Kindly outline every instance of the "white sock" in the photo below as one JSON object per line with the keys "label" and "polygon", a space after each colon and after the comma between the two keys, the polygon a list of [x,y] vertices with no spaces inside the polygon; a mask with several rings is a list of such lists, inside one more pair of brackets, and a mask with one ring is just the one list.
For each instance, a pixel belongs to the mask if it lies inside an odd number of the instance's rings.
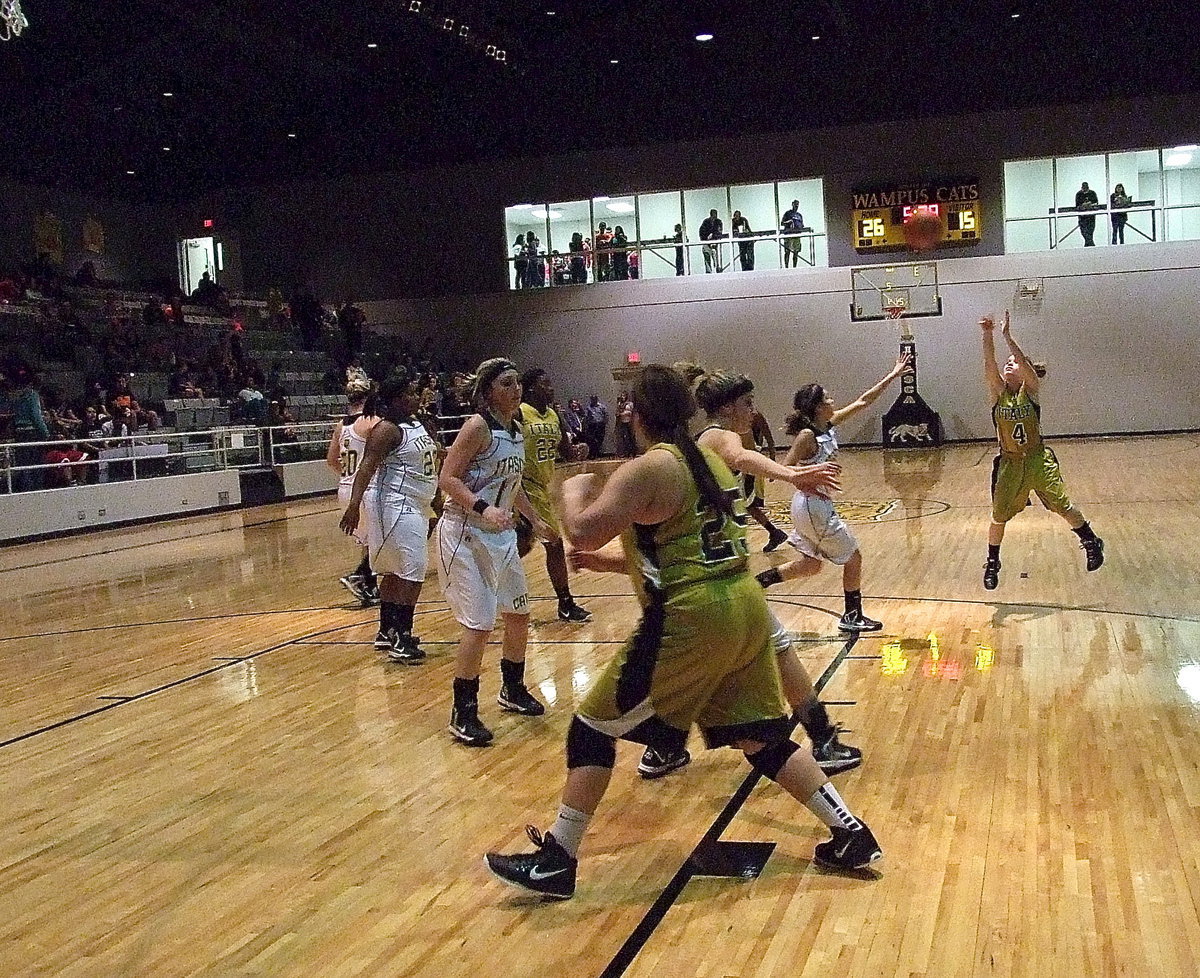
{"label": "white sock", "polygon": [[559,808],[556,820],[550,832],[562,847],[573,857],[577,857],[582,840],[592,816],[563,804]]}
{"label": "white sock", "polygon": [[856,830],[860,829],[864,826],[849,810],[837,791],[830,782],[825,782],[805,804],[826,826]]}

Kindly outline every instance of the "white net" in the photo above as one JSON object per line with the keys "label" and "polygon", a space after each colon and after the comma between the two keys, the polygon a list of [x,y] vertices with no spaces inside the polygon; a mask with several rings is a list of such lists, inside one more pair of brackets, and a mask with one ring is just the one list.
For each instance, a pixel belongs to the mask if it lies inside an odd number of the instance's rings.
{"label": "white net", "polygon": [[28,22],[22,11],[20,0],[0,0],[0,41],[7,41],[20,35],[24,29],[28,26]]}

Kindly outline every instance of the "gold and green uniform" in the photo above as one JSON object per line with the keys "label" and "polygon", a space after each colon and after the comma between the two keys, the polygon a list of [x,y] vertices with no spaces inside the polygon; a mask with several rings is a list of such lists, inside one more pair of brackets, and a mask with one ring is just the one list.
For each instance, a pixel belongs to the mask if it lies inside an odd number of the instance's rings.
{"label": "gold and green uniform", "polygon": [[537,515],[561,536],[561,531],[551,503],[550,492],[555,469],[555,462],[561,442],[563,429],[559,415],[552,407],[541,413],[527,402],[520,405],[520,416],[525,442],[525,465],[522,477],[522,487]]}
{"label": "gold and green uniform", "polygon": [[1005,523],[1025,508],[1031,492],[1035,493],[1047,509],[1061,515],[1071,508],[1055,453],[1043,442],[1040,432],[1040,407],[1023,386],[1016,392],[1005,389],[994,404],[992,413],[1000,448],[993,465],[992,486],[993,522]]}
{"label": "gold and green uniform", "polygon": [[[745,505],[737,479],[714,452],[701,448],[703,456],[734,505],[735,515],[732,519],[703,502],[690,475],[684,504],[676,515],[655,526],[636,525],[622,537],[643,614],[637,630],[590,688],[578,710],[580,719],[602,733],[644,741],[638,728],[653,718],[684,734],[694,724],[700,725],[708,747],[724,746],[744,738],[768,743],[787,736],[786,710],[776,658],[771,643],[772,621],[761,586],[748,572]],[[687,471],[682,452],[674,445],[659,444],[650,451],[669,451]]]}

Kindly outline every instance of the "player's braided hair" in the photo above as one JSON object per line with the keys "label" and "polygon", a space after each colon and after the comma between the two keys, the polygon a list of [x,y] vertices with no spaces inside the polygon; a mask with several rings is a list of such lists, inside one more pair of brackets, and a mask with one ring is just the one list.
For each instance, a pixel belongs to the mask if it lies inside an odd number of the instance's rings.
{"label": "player's braided hair", "polygon": [[631,398],[640,423],[648,435],[657,441],[670,442],[680,449],[701,497],[712,508],[728,516],[734,516],[733,503],[721,488],[695,441],[688,431],[687,424],[696,411],[696,403],[685,376],[672,368],[659,364],[649,364],[640,371],[631,388]]}
{"label": "player's braided hair", "polygon": [[794,436],[805,430],[818,431],[815,419],[816,409],[824,401],[825,391],[821,385],[813,383],[804,386],[797,390],[793,399],[793,413],[789,415],[786,421],[786,430],[788,434]]}

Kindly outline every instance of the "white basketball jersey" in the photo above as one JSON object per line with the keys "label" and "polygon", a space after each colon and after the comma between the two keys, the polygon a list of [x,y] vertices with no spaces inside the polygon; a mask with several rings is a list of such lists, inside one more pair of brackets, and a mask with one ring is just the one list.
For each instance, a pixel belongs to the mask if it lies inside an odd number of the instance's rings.
{"label": "white basketball jersey", "polygon": [[362,415],[358,414],[345,417],[342,423],[340,458],[340,467],[341,475],[339,481],[339,486],[352,487],[358,468],[365,454],[366,440],[354,431],[353,425]]}
{"label": "white basketball jersey", "polygon": [[436,465],[438,445],[420,421],[396,423],[402,438],[401,443],[383,459],[376,473],[373,486],[380,491],[381,499],[388,505],[399,505],[402,510],[412,510],[425,515],[437,489],[437,476]]}
{"label": "white basketball jersey", "polygon": [[[473,459],[462,480],[477,498],[482,498],[489,504],[510,513],[515,496],[520,487],[525,457],[524,440],[520,425],[515,425],[515,430],[490,427],[492,420],[484,418],[489,421],[491,441],[488,447]],[[477,525],[481,525],[475,512],[467,513],[455,502],[447,500],[446,511],[456,518]]]}
{"label": "white basketball jersey", "polygon": [[816,452],[810,458],[799,460],[797,465],[812,465],[821,464],[836,457],[838,450],[838,445],[835,428],[831,427],[824,433],[814,433],[817,445]]}

